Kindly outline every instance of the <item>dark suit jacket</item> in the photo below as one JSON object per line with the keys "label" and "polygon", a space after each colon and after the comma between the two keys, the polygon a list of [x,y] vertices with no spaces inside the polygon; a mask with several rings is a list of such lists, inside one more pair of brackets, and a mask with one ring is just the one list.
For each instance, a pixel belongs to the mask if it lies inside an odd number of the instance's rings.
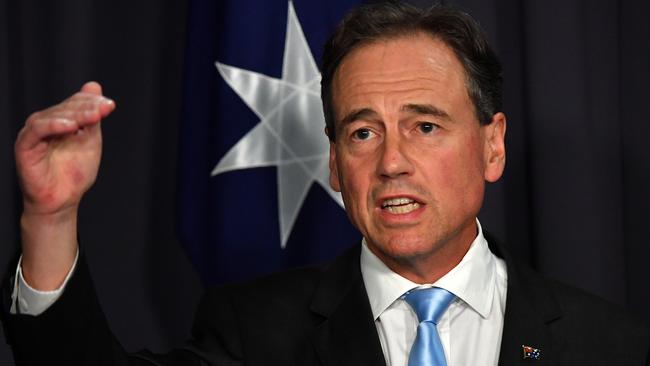
{"label": "dark suit jacket", "polygon": [[[178,365],[363,365],[385,365],[384,360],[359,266],[360,246],[356,246],[328,265],[297,270],[274,275],[249,283],[229,286],[207,292],[198,310],[191,340],[186,346],[164,355],[155,355],[146,351],[127,355],[111,333],[97,300],[87,268],[82,256],[75,273],[61,298],[49,310],[37,317],[8,314],[10,286],[5,285],[3,304],[6,335],[13,348],[17,365],[127,365],[131,364]],[[591,365],[650,365],[650,334],[645,327],[630,320],[617,308],[596,297],[547,279],[515,263],[498,247],[491,244],[492,251],[506,260],[508,274],[508,286],[505,319],[499,365]],[[522,344],[541,349],[541,360],[523,359]]]}

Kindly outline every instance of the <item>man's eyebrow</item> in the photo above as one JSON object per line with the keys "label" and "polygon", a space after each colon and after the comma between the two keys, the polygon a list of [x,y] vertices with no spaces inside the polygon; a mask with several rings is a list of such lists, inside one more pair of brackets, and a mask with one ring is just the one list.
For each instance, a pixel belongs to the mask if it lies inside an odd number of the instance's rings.
{"label": "man's eyebrow", "polygon": [[451,119],[448,113],[441,109],[429,104],[406,104],[399,109],[404,112],[412,112],[418,114],[425,115],[429,115],[437,117],[448,120],[452,120]]}
{"label": "man's eyebrow", "polygon": [[[410,112],[422,115],[429,115],[448,120],[452,120],[447,112],[430,104],[406,104],[399,109],[404,112]],[[375,110],[366,107],[354,110],[345,115],[341,120],[338,127],[342,127],[354,121],[364,119],[374,119],[378,118],[378,114]]]}
{"label": "man's eyebrow", "polygon": [[377,112],[370,108],[362,108],[360,109],[354,110],[350,112],[340,121],[339,126],[342,127],[354,121],[362,119],[373,118],[373,119],[378,116]]}

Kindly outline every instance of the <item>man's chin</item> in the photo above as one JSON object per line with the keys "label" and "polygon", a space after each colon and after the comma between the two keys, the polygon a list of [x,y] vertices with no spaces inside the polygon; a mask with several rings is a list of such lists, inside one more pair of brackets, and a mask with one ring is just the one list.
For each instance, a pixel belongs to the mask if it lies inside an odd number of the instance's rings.
{"label": "man's chin", "polygon": [[417,261],[430,256],[436,251],[435,245],[420,238],[399,238],[401,239],[389,241],[385,243],[381,243],[373,247],[369,243],[369,248],[381,259],[385,261],[387,260],[399,262],[403,263],[408,262]]}

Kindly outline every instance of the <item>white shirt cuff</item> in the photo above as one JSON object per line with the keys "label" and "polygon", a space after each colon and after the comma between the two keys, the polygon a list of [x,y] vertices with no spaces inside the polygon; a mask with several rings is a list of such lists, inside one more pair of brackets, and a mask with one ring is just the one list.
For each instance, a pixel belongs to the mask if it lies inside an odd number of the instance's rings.
{"label": "white shirt cuff", "polygon": [[49,307],[59,299],[63,292],[70,278],[74,272],[78,259],[79,251],[78,248],[74,262],[65,279],[59,288],[49,291],[42,291],[34,289],[30,286],[24,278],[22,272],[22,255],[19,260],[14,281],[14,287],[12,295],[12,302],[10,310],[11,315],[17,313],[35,316],[39,315],[46,311]]}

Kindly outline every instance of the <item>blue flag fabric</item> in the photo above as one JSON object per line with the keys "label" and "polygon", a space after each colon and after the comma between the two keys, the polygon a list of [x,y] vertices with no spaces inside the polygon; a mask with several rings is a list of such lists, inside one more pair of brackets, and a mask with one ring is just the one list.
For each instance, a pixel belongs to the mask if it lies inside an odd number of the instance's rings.
{"label": "blue flag fabric", "polygon": [[211,285],[246,279],[284,269],[323,261],[332,258],[348,247],[358,243],[361,237],[348,221],[340,198],[327,185],[327,142],[319,97],[320,89],[319,67],[324,41],[345,12],[357,4],[352,0],[322,1],[306,0],[246,0],[228,1],[196,0],[191,2],[186,53],[183,113],[180,136],[179,189],[179,231],[182,242],[205,284]]}

